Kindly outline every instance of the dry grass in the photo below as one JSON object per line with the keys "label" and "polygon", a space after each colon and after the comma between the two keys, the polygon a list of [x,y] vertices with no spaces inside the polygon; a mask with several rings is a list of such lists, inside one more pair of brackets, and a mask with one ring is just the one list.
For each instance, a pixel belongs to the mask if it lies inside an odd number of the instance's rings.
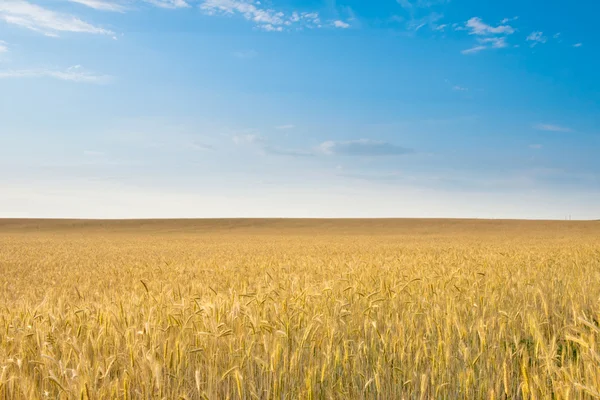
{"label": "dry grass", "polygon": [[351,221],[225,221],[0,221],[0,396],[6,399],[195,398],[224,399],[371,398],[375,399],[488,398],[600,398],[600,223],[491,221]]}

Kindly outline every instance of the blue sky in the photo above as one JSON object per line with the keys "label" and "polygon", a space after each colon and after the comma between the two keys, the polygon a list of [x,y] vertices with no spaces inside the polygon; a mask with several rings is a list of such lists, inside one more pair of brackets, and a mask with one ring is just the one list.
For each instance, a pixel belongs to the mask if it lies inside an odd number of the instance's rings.
{"label": "blue sky", "polygon": [[304,0],[0,0],[0,217],[83,217],[108,218],[170,217],[416,217],[541,218],[600,218],[600,82],[598,78],[600,34],[595,21],[600,9],[598,2],[519,1],[485,2],[470,0]]}

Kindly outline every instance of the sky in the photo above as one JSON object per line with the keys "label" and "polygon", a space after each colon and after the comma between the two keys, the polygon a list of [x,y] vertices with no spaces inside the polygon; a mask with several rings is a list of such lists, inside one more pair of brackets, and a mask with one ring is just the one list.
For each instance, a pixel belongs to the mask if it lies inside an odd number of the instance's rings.
{"label": "sky", "polygon": [[0,217],[99,218],[290,217],[409,217],[574,219],[600,219],[600,31],[596,28],[600,2],[437,0],[0,0]]}

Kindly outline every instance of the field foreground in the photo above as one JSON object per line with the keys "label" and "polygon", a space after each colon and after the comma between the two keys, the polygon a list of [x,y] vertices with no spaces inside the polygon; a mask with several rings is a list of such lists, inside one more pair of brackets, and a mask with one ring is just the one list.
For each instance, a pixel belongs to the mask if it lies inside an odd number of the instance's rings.
{"label": "field foreground", "polygon": [[446,220],[284,220],[86,221],[0,220],[0,396],[5,399],[103,399],[107,398],[222,399],[355,399],[429,399],[600,398],[600,222],[549,222]]}

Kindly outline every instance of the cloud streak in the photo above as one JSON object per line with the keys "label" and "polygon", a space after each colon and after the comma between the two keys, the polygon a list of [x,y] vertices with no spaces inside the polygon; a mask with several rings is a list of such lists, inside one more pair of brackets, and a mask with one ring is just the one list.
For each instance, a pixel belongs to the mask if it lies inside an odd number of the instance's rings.
{"label": "cloud streak", "polygon": [[487,49],[499,49],[508,47],[507,36],[512,35],[517,30],[508,24],[507,23],[515,19],[504,19],[501,25],[494,26],[484,23],[482,19],[478,17],[473,17],[466,22],[464,26],[455,26],[455,30],[464,30],[469,31],[469,35],[476,36],[477,45],[471,48],[461,51],[462,54],[467,55],[477,53]]}
{"label": "cloud streak", "polygon": [[430,8],[439,5],[444,4],[449,2],[449,0],[396,0],[398,4],[405,9],[411,11],[417,8]]}
{"label": "cloud streak", "polygon": [[512,34],[516,31],[512,26],[508,25],[500,25],[496,27],[484,23],[482,19],[478,17],[473,17],[467,21],[466,26],[471,35],[496,35],[501,34],[508,35]]}
{"label": "cloud streak", "polygon": [[534,47],[538,44],[543,44],[547,42],[547,37],[545,37],[541,31],[535,31],[537,32],[533,32],[529,35],[528,36],[526,40],[533,43],[529,46]]}
{"label": "cloud streak", "polygon": [[295,127],[295,125],[291,124],[288,124],[284,125],[276,126],[275,129],[280,130],[287,130],[294,129]]}
{"label": "cloud streak", "polygon": [[161,8],[169,9],[186,8],[190,7],[190,4],[185,0],[146,0],[144,1],[148,3],[158,7]]}
{"label": "cloud streak", "polygon": [[448,25],[444,24],[437,24],[443,18],[443,14],[437,13],[434,12],[424,17],[420,18],[412,18],[407,22],[406,26],[409,31],[417,32],[424,27],[429,27],[433,31],[441,31]]}
{"label": "cloud streak", "polygon": [[7,23],[19,26],[54,37],[58,36],[59,33],[64,32],[83,33],[109,35],[113,35],[113,32],[93,25],[71,15],[56,12],[41,7],[23,0],[2,0],[0,3],[0,19]]}
{"label": "cloud streak", "polygon": [[488,47],[486,46],[478,45],[471,48],[467,49],[461,51],[462,54],[467,55],[471,54],[475,54],[481,51],[488,49]]}
{"label": "cloud streak", "polygon": [[282,148],[278,147],[270,146],[264,146],[262,149],[266,154],[278,156],[299,157],[314,157],[315,153],[310,151],[295,149]]}
{"label": "cloud streak", "polygon": [[562,132],[566,133],[573,132],[571,128],[559,126],[560,125],[546,124],[537,124],[533,127],[537,130],[552,132]]}
{"label": "cloud streak", "polygon": [[255,134],[242,134],[238,135],[234,135],[231,140],[237,145],[246,145],[258,143],[262,141],[261,137]]}
{"label": "cloud streak", "polygon": [[5,41],[0,40],[0,53],[3,53],[8,52],[8,46]]}
{"label": "cloud streak", "polygon": [[[97,10],[104,11],[123,12],[127,10],[127,6],[123,5],[124,1],[114,0],[67,0],[74,3],[78,3]],[[187,8],[191,7],[187,0],[141,0],[141,1],[160,8],[169,9]]]}
{"label": "cloud streak", "polygon": [[105,75],[100,75],[84,70],[81,66],[77,65],[66,69],[67,70],[47,69],[32,69],[12,70],[0,71],[0,79],[10,79],[39,78],[52,78],[60,80],[78,83],[104,84],[108,83],[113,79],[109,76]]}
{"label": "cloud streak", "polygon": [[68,0],[71,2],[83,5],[93,9],[101,11],[123,12],[127,9],[123,5],[112,1],[100,0]]}
{"label": "cloud streak", "polygon": [[346,141],[327,141],[318,146],[318,150],[321,154],[330,155],[357,156],[395,156],[404,155],[412,153],[412,150],[390,143],[382,141],[378,141],[367,139],[358,139],[360,140]]}
{"label": "cloud streak", "polygon": [[337,28],[345,29],[350,28],[350,24],[347,23],[343,21],[339,20],[335,20],[334,22],[333,20],[333,26]]}
{"label": "cloud streak", "polygon": [[[293,26],[307,28],[321,28],[322,24],[320,16],[317,12],[299,12],[295,11],[291,14],[287,14],[281,11],[264,7],[260,1],[250,0],[204,0],[200,5],[200,9],[208,15],[216,15],[229,16],[240,15],[245,19],[254,23],[260,29],[267,31],[275,31],[280,32]],[[339,28],[346,28],[344,21],[334,21],[333,26]]]}

